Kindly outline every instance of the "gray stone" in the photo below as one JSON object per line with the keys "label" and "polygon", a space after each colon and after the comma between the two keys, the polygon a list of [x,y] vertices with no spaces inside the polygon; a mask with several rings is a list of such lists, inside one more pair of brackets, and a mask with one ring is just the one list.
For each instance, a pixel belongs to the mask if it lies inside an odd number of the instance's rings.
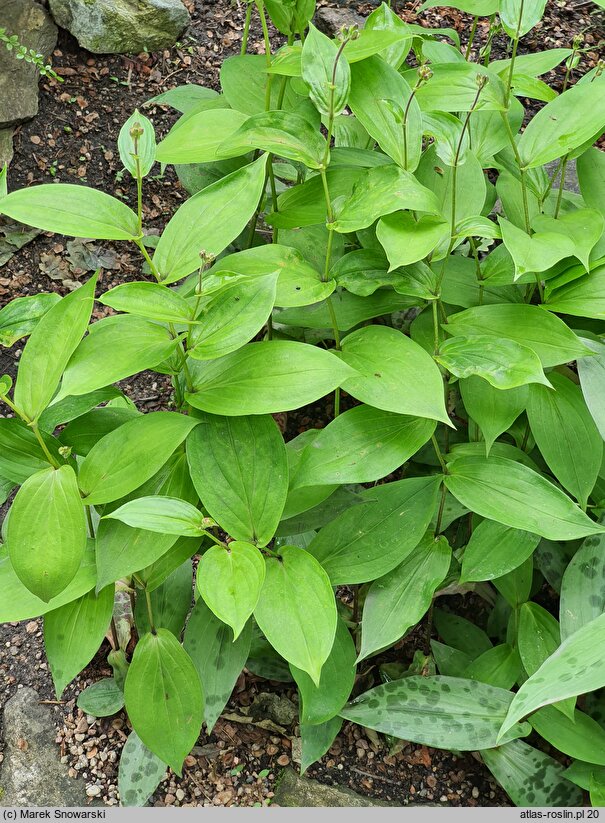
{"label": "gray stone", "polygon": [[37,806],[48,807],[64,807],[83,806],[88,804],[84,783],[67,777],[67,767],[60,763],[55,738],[56,734],[49,707],[40,704],[37,692],[30,688],[22,688],[5,704],[3,716],[3,727],[5,743],[4,759],[0,771],[0,806],[9,807]]}
{"label": "gray stone", "polygon": [[364,797],[347,788],[327,786],[307,778],[299,776],[293,769],[287,768],[282,773],[276,786],[273,800],[274,804],[284,807],[348,807],[397,806],[397,804]]}
{"label": "gray stone", "polygon": [[318,29],[329,37],[334,37],[342,26],[349,26],[356,25],[361,29],[365,24],[365,19],[350,9],[344,8],[340,8],[320,7],[316,13],[313,22]]}
{"label": "gray stone", "polygon": [[[38,110],[38,94],[39,72],[35,65],[15,58],[15,51],[9,51],[0,42],[0,130],[17,125],[34,117]],[[0,28],[5,28],[9,36],[16,35],[22,45],[43,55],[45,59],[49,58],[55,46],[57,38],[57,29],[46,10],[35,0],[0,0]]]}
{"label": "gray stone", "polygon": [[5,165],[11,162],[13,155],[13,128],[0,129],[0,169]]}
{"label": "gray stone", "polygon": [[297,720],[298,716],[298,711],[296,706],[289,698],[273,693],[268,692],[266,693],[260,693],[255,699],[250,709],[250,714],[256,719],[263,719],[267,718],[284,727],[289,726]]}
{"label": "gray stone", "polygon": [[50,0],[50,9],[58,25],[70,31],[82,47],[96,54],[117,53],[136,53],[159,50],[173,46],[190,22],[190,16],[181,0]]}
{"label": "gray stone", "polygon": [[[580,191],[575,160],[569,160],[566,166],[564,186],[566,190],[579,194],[580,194]],[[553,188],[558,188],[560,177],[558,170],[560,165],[559,160],[555,160],[546,164],[545,168],[549,176],[552,175],[555,170],[557,170],[557,174],[553,180]]]}

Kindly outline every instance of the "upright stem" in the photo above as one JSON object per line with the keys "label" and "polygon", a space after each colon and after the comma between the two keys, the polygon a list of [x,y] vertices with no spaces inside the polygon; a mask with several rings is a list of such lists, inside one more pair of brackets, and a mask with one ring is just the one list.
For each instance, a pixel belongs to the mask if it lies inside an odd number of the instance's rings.
{"label": "upright stem", "polygon": [[49,463],[56,469],[60,468],[60,463],[53,457],[48,448],[39,430],[37,422],[33,420],[29,425],[35,435],[37,440],[43,451]]}
{"label": "upright stem", "polygon": [[[269,70],[271,67],[271,47],[269,34],[266,17],[264,4],[263,0],[255,0],[260,17],[264,40],[266,64]],[[272,76],[270,72],[267,73],[265,92],[265,110],[268,111],[271,109],[271,90]]]}
{"label": "upright stem", "polygon": [[519,15],[516,32],[513,42],[513,47],[510,64],[506,94],[506,107],[508,108],[512,86],[513,84],[514,68],[520,37],[524,8],[524,0],[520,0]]}
{"label": "upright stem", "polygon": [[476,33],[478,24],[478,16],[474,15],[473,21],[469,38],[465,53],[465,60],[469,60],[471,53],[472,47]]}
{"label": "upright stem", "polygon": [[149,622],[150,626],[151,633],[155,635],[156,633],[151,600],[151,596],[149,591],[146,586],[144,589]]}
{"label": "upright stem", "polygon": [[86,515],[87,519],[89,533],[89,537],[93,539],[95,538],[95,532],[94,525],[92,519],[92,514],[90,506],[85,506]]}
{"label": "upright stem", "polygon": [[240,55],[246,55],[251,19],[252,7],[252,3],[248,2],[246,10],[243,34]]}
{"label": "upright stem", "polygon": [[516,143],[506,112],[501,112],[501,115],[517,165],[519,169],[522,192],[522,197],[524,213],[524,219],[526,232],[530,235],[530,223],[527,190],[525,175],[525,170],[522,166],[521,160]]}
{"label": "upright stem", "polygon": [[560,210],[562,202],[563,190],[564,192],[565,178],[566,170],[569,159],[569,155],[565,155],[562,160],[560,170],[560,179],[559,183],[557,199],[555,208],[554,213],[555,220],[559,215]]}

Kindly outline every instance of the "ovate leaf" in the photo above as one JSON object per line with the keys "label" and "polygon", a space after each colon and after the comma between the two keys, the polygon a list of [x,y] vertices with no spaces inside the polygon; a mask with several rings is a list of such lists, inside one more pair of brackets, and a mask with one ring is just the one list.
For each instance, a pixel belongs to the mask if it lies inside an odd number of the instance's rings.
{"label": "ovate leaf", "polygon": [[550,386],[545,376],[538,356],[532,349],[513,340],[501,339],[486,335],[473,335],[468,337],[458,336],[447,339],[439,347],[439,351],[434,358],[458,378],[467,378],[476,375],[484,379],[496,388],[503,390],[516,388],[529,383],[540,383]]}
{"label": "ovate leaf", "polygon": [[559,615],[560,621],[561,639],[564,640],[572,635],[580,628],[593,620],[605,611],[605,595],[602,582],[605,577],[605,556],[603,550],[605,546],[605,538],[601,535],[587,537],[571,560],[564,573],[561,586]]}
{"label": "ovate leaf", "polygon": [[118,776],[118,783],[121,805],[128,807],[144,807],[166,773],[166,763],[145,746],[135,731],[131,731],[121,753]]}
{"label": "ovate leaf", "polygon": [[462,563],[461,581],[469,581],[490,580],[500,577],[518,567],[529,558],[540,541],[539,535],[509,527],[495,521],[485,519],[474,530],[464,552]]}
{"label": "ovate leaf", "polygon": [[521,386],[515,389],[499,390],[483,379],[475,375],[459,381],[460,390],[466,410],[473,420],[478,424],[485,439],[487,457],[492,445],[499,435],[508,430],[526,407],[528,392],[528,386]]}
{"label": "ovate leaf", "polygon": [[302,77],[309,89],[309,95],[321,115],[337,115],[341,113],[347,104],[351,81],[350,70],[346,57],[341,53],[337,62],[338,46],[324,34],[317,30],[313,24],[309,24],[309,30],[305,39],[301,57]]}
{"label": "ovate leaf", "polygon": [[134,528],[165,534],[171,534],[187,537],[203,536],[205,526],[203,514],[194,506],[186,501],[167,496],[153,495],[131,500],[104,516],[108,518],[118,520]]}
{"label": "ovate leaf", "polygon": [[105,717],[114,715],[124,707],[124,697],[123,692],[113,677],[106,677],[93,683],[87,687],[78,695],[77,702],[77,706],[85,713],[94,717]]}

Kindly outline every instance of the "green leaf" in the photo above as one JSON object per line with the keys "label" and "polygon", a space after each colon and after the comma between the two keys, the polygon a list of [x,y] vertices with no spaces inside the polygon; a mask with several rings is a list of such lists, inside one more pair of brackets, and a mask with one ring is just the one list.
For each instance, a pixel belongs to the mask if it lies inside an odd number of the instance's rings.
{"label": "green leaf", "polygon": [[574,254],[575,247],[571,238],[563,234],[552,231],[539,232],[531,236],[501,216],[498,220],[502,233],[503,243],[510,253],[515,265],[515,280],[527,273],[540,272],[549,269],[562,259]]}
{"label": "green leaf", "polygon": [[188,559],[200,551],[201,538],[192,538],[184,537],[178,539],[166,552],[144,568],[137,571],[137,576],[145,585],[148,591],[152,592],[157,588],[177,569]]}
{"label": "green leaf", "polygon": [[118,786],[121,805],[128,807],[141,807],[145,806],[149,798],[153,794],[166,772],[166,763],[157,756],[145,746],[134,730],[129,735],[121,753],[118,774]]}
{"label": "green leaf", "polygon": [[600,535],[586,538],[571,560],[564,573],[561,586],[559,615],[560,621],[561,639],[565,640],[580,628],[597,617],[605,611],[605,599],[602,582],[605,577],[605,557],[603,553],[605,538]]}
{"label": "green leaf", "polygon": [[411,173],[395,165],[384,165],[366,170],[355,185],[352,193],[338,213],[332,228],[341,233],[349,233],[369,226],[380,217],[402,209],[408,209],[435,214],[439,212],[439,204],[433,192],[421,185]]}
{"label": "green leaf", "polygon": [[446,487],[461,503],[482,516],[512,527],[535,533],[552,540],[569,540],[603,532],[605,528],[594,522],[558,488],[539,474],[526,466],[506,458],[460,457],[448,465],[449,473],[445,478]]}
{"label": "green leaf", "polygon": [[18,189],[0,200],[0,213],[22,223],[47,231],[75,237],[114,240],[132,240],[138,236],[138,217],[126,204],[102,191],[85,186],[60,183],[54,183]]}
{"label": "green leaf", "polygon": [[358,697],[341,711],[341,716],[355,723],[404,740],[437,748],[463,751],[489,749],[496,745],[498,730],[513,697],[511,692],[472,680],[439,676],[424,677],[411,676],[376,687]]}
{"label": "green leaf", "polygon": [[466,411],[479,426],[485,440],[487,457],[494,442],[501,434],[509,429],[526,407],[528,392],[527,386],[523,386],[513,389],[505,390],[495,389],[487,381],[475,376],[459,381],[460,390]]}
{"label": "green leaf", "polygon": [[[159,144],[156,151],[156,159],[162,163],[184,164],[213,162],[219,159],[218,148],[246,122],[249,116],[233,109],[221,108],[213,108],[190,114],[183,122],[179,121]],[[242,153],[236,148],[232,156]]]}
{"label": "green leaf", "polygon": [[591,763],[586,763],[579,761],[573,761],[569,767],[563,773],[565,778],[585,790],[589,791],[592,781],[595,776],[602,778],[605,774],[605,768],[596,766]]}
{"label": "green leaf", "polygon": [[32,333],[24,349],[19,362],[19,369],[14,394],[14,403],[30,420],[37,420],[52,399],[64,369],[78,345],[87,328],[93,306],[96,274],[83,286],[62,299],[43,316]]}
{"label": "green leaf", "polygon": [[605,765],[605,729],[595,720],[588,715],[576,709],[571,719],[564,716],[552,706],[545,706],[533,714],[529,720],[532,726],[544,739],[561,752],[571,757],[599,765]]}
{"label": "green leaf", "polygon": [[87,687],[78,695],[77,702],[77,706],[86,714],[96,717],[106,717],[114,715],[124,707],[124,697],[122,689],[120,688],[113,677],[107,677],[93,683]]}
{"label": "green leaf", "polygon": [[94,409],[71,422],[64,428],[60,435],[60,442],[65,446],[69,446],[75,454],[81,457],[85,457],[99,441],[99,440],[125,423],[141,415],[137,410],[130,408],[124,408],[109,406],[104,408]]}
{"label": "green leaf", "polygon": [[[317,485],[313,483],[311,485],[298,488],[294,488],[294,480],[303,455],[307,446],[315,440],[319,433],[318,429],[309,429],[287,443],[286,448],[288,458],[289,482],[288,494],[282,515],[281,523],[308,511],[327,499],[338,488],[338,484]],[[308,543],[304,542],[301,547],[306,548]],[[297,534],[296,530],[286,534]],[[285,543],[291,542],[286,539]],[[299,542],[295,539],[294,544]]]}
{"label": "green leaf", "polygon": [[598,211],[591,209],[579,209],[562,215],[558,219],[542,214],[536,215],[532,220],[532,226],[542,237],[544,233],[565,235],[574,245],[573,255],[582,263],[588,273],[590,269],[590,256],[591,252],[602,236],[605,225],[604,217]]}
{"label": "green leaf", "polygon": [[164,284],[174,283],[200,267],[200,251],[215,257],[226,248],[228,244],[240,234],[254,213],[264,189],[266,158],[264,154],[256,161],[230,174],[199,192],[181,205],[164,230],[154,253],[153,262]]}
{"label": "green leaf", "polygon": [[[220,81],[223,94],[230,107],[248,115],[253,115],[267,110],[266,84],[268,80],[266,55],[235,55],[223,61],[220,70]],[[280,82],[271,83],[269,111],[283,108],[289,110],[299,109],[299,113],[307,113],[311,122],[318,122],[315,110],[309,100],[307,110],[301,102],[301,97],[287,85],[280,105]]]}
{"label": "green leaf", "polygon": [[[154,128],[152,123],[136,109],[134,113],[124,122],[118,137],[118,148],[121,161],[123,165],[135,179],[139,176],[145,177],[151,169],[155,161],[156,145]],[[131,133],[132,129],[143,132],[138,136],[136,143]]]}
{"label": "green leaf", "polygon": [[254,612],[257,623],[275,650],[296,667],[308,673],[315,684],[319,686],[322,667],[327,660],[333,646],[337,622],[336,605],[329,578],[315,558],[305,550],[292,546],[285,546],[279,550],[279,556],[267,558],[266,577],[259,601]]}
{"label": "green leaf", "polygon": [[[475,109],[479,111],[492,110],[506,110],[504,85],[497,75],[473,63],[448,63],[431,65],[433,73],[431,78],[417,90],[416,97],[423,112],[467,112]],[[478,97],[478,88],[477,77],[487,77],[488,80]]]}
{"label": "green leaf", "polygon": [[101,439],[86,456],[80,467],[79,482],[87,505],[96,505],[116,500],[132,491],[153,476],[167,461],[170,456],[197,424],[196,420],[174,412],[155,412],[136,417]]}
{"label": "green leaf", "polygon": [[464,673],[464,677],[504,689],[509,689],[516,683],[521,671],[521,663],[517,650],[507,644],[501,644],[486,651],[470,663]]}
{"label": "green leaf", "polygon": [[297,488],[318,484],[369,483],[386,476],[402,465],[426,443],[435,429],[435,423],[425,418],[416,418],[384,411],[369,406],[361,405],[347,411],[333,420],[303,451],[297,471],[291,482],[291,488]]}
{"label": "green leaf", "polygon": [[524,668],[529,676],[533,675],[547,658],[554,653],[560,644],[560,634],[559,625],[556,619],[542,607],[536,603],[528,602],[522,604],[519,610],[519,625],[517,641],[519,651]]}
{"label": "green leaf", "polygon": [[468,655],[473,660],[492,648],[492,644],[486,633],[478,626],[464,618],[436,607],[433,614],[435,626],[440,637],[451,647]]}
{"label": "green leaf", "polygon": [[[454,183],[456,192],[456,227],[451,227],[454,234],[458,225],[468,218],[475,218],[483,211],[486,198],[486,178],[480,163],[471,151],[467,152],[465,162],[454,171],[454,167],[443,163],[437,153],[435,144],[431,144],[422,156],[416,174],[418,180],[435,194],[439,207],[439,212],[451,223],[452,212],[451,206]],[[437,259],[443,258],[447,249],[447,242],[437,255]]]}
{"label": "green leaf", "polygon": [[56,397],[57,402],[67,396],[86,394],[140,372],[151,369],[170,357],[179,343],[173,338],[165,327],[143,318],[132,315],[115,315],[103,319],[91,325],[88,334],[78,345],[66,366],[60,389]]}
{"label": "green leaf", "polygon": [[198,418],[198,428],[187,440],[187,456],[192,479],[204,507],[228,534],[237,540],[266,546],[273,537],[283,511],[288,487],[288,474],[287,457],[283,439],[271,416],[225,417],[204,414]]}
{"label": "green leaf", "polygon": [[602,151],[593,146],[577,158],[576,165],[580,188],[585,203],[590,207],[599,211],[605,216],[605,158]]}
{"label": "green leaf", "polygon": [[250,649],[252,634],[252,621],[248,622],[238,638],[234,640],[232,630],[215,616],[205,603],[203,599],[199,597],[188,620],[183,643],[185,649],[193,661],[203,685],[205,700],[205,722],[208,733],[210,733],[228,701],[238,678],[246,663]]}
{"label": "green leaf", "polygon": [[490,580],[503,576],[521,565],[530,557],[540,541],[540,537],[529,532],[503,525],[492,520],[484,520],[474,529],[464,552],[460,582]]}
{"label": "green leaf", "polygon": [[156,496],[137,498],[126,503],[106,515],[105,518],[118,520],[134,528],[165,534],[194,537],[202,536],[204,532],[204,516],[196,507],[186,501],[166,496]]}
{"label": "green leaf", "polygon": [[237,151],[240,155],[255,149],[262,150],[293,161],[302,163],[313,169],[321,169],[327,148],[326,140],[306,118],[298,114],[284,111],[268,111],[254,115],[246,120],[237,131],[226,138],[219,146],[216,153],[218,158],[230,157]]}
{"label": "green leaf", "polygon": [[492,335],[498,338],[511,339],[534,350],[545,367],[554,366],[588,355],[590,351],[562,320],[539,306],[516,304],[500,304],[474,307],[448,317],[448,332],[453,335]]}
{"label": "green leaf", "polygon": [[[438,476],[405,479],[363,491],[360,496],[363,502],[344,511],[320,531],[309,546],[309,551],[324,567],[333,585],[344,585],[367,582],[383,576],[405,560],[421,540],[429,525],[436,509],[441,480]],[[401,524],[405,518],[406,528],[402,531]]]}
{"label": "green leaf", "polygon": [[515,740],[506,744],[482,752],[482,760],[505,790],[515,805],[523,807],[565,807],[582,805],[583,799],[582,793],[564,777],[564,767],[554,759],[520,740]]}
{"label": "green leaf", "polygon": [[389,215],[380,218],[376,230],[376,235],[386,254],[390,265],[390,270],[416,262],[423,259],[432,252],[449,233],[448,223],[443,218],[430,215],[422,215],[417,219],[409,212],[397,211]]}
{"label": "green leaf", "polygon": [[[39,419],[39,427],[45,431],[52,433],[59,426],[82,417],[104,402],[125,397],[118,388],[108,386],[87,394],[75,397],[66,397],[61,401],[55,402],[43,412]],[[127,410],[114,407],[107,407],[111,410],[121,412]]]}
{"label": "green leaf", "polygon": [[396,329],[383,326],[367,326],[347,335],[342,343],[342,359],[350,366],[357,371],[358,375],[344,380],[343,389],[360,401],[383,410],[438,420],[451,425],[445,406],[441,373],[429,354],[416,343]]}
{"label": "green leaf", "polygon": [[588,141],[592,142],[605,126],[605,115],[602,109],[603,84],[596,81],[573,86],[543,107],[532,119],[518,141],[518,151],[522,168],[534,168],[565,155],[578,148]]}
{"label": "green leaf", "polygon": [[338,46],[324,34],[319,31],[311,22],[304,42],[301,58],[302,77],[308,88],[310,97],[320,114],[334,116],[340,114],[347,104],[351,82],[351,73],[346,57],[346,46],[340,54]]}
{"label": "green leaf", "polygon": [[[399,72],[378,56],[374,56],[353,65],[351,69],[351,89],[349,97],[349,105],[353,113],[369,133],[378,143],[381,149],[403,168],[412,171],[418,166],[422,150],[422,117],[419,105],[409,85]],[[404,122],[401,115],[408,109],[405,121],[405,140],[404,137]]]}
{"label": "green leaf", "polygon": [[6,539],[13,568],[22,583],[35,595],[46,602],[61,593],[74,578],[80,566],[86,545],[87,533],[86,519],[74,470],[68,465],[58,469],[48,468],[31,475],[20,488],[12,505],[6,529]]}
{"label": "green leaf", "polygon": [[577,359],[577,369],[583,396],[586,404],[602,438],[605,438],[605,408],[601,400],[605,395],[605,346],[595,341],[587,339],[583,342],[593,350],[594,356]]}
{"label": "green leaf", "polygon": [[547,464],[560,483],[577,499],[582,507],[586,508],[588,498],[594,486],[601,467],[603,448],[603,441],[583,399],[580,388],[563,375],[553,371],[551,378],[554,391],[536,386],[530,388],[527,413],[533,436]]}
{"label": "green leaf", "polygon": [[447,574],[451,558],[451,550],[445,537],[434,538],[429,532],[396,568],[373,583],[368,591],[363,609],[361,649],[359,659],[363,659],[392,644],[404,636],[409,629],[421,620],[431,604],[435,591]]}
{"label": "green leaf", "polygon": [[250,543],[234,541],[226,547],[212,546],[201,557],[197,579],[197,586],[204,601],[218,618],[232,628],[236,641],[258,603],[265,577],[265,562],[259,550]]}
{"label": "green leaf", "polygon": [[483,335],[455,336],[440,343],[439,350],[434,359],[457,377],[466,378],[476,375],[484,379],[496,388],[502,390],[511,389],[531,383],[541,383],[550,387],[550,384],[545,376],[539,359],[534,350],[510,339],[497,339],[493,336]]}
{"label": "green leaf", "polygon": [[504,735],[518,720],[543,706],[552,704],[561,700],[601,688],[605,685],[605,667],[601,651],[605,633],[605,613],[580,628],[563,642],[559,647],[521,687],[514,698],[500,732],[500,736]]}
{"label": "green leaf", "polygon": [[149,106],[153,104],[166,106],[170,106],[180,112],[185,113],[201,103],[215,99],[219,96],[215,90],[195,84],[184,84],[168,90],[147,100],[144,105]]}
{"label": "green leaf", "polygon": [[[49,467],[48,459],[31,428],[17,418],[0,418],[0,475],[14,484],[22,484],[33,474]],[[60,442],[43,432],[42,437],[49,452],[57,461],[62,462],[59,453]]]}
{"label": "green leaf", "polygon": [[197,740],[203,719],[203,695],[198,673],[191,659],[176,639],[167,629],[159,628],[156,634],[149,633],[142,636],[137,644],[125,683],[125,703],[132,726],[144,744],[180,776],[182,770],[183,761]]}
{"label": "green leaf", "polygon": [[186,323],[192,319],[192,310],[186,300],[172,290],[160,284],[148,282],[123,283],[100,296],[97,301],[118,311],[126,312],[155,320],[160,320],[177,323]]}
{"label": "green leaf", "polygon": [[278,274],[274,272],[263,276],[258,276],[243,278],[232,278],[233,282],[227,282],[202,310],[199,316],[200,325],[194,329],[190,337],[189,355],[197,359],[209,360],[224,356],[236,350],[248,342],[262,329],[270,315],[276,299],[276,291]]}
{"label": "green leaf", "polygon": [[366,18],[363,32],[388,32],[402,36],[402,38],[383,49],[379,53],[383,60],[395,69],[400,68],[412,45],[412,37],[407,26],[395,12],[384,2]]}
{"label": "green leaf", "polygon": [[108,586],[97,595],[92,591],[75,600],[47,613],[44,619],[44,643],[57,696],[59,700],[65,688],[90,662],[99,649],[107,632],[113,611],[114,597],[114,586]]}
{"label": "green leaf", "polygon": [[[364,297],[360,297],[342,290],[335,291],[329,300],[336,319],[336,325],[340,331],[346,331],[368,319],[406,310],[417,303],[419,299],[397,294],[390,289],[378,289],[375,293]],[[322,302],[296,309],[285,309],[277,311],[274,315],[274,321],[281,324],[312,329],[322,329],[325,337],[333,336],[331,311],[327,299]]]}
{"label": "green leaf", "polygon": [[546,0],[500,0],[499,9],[500,19],[505,30],[509,37],[518,39],[528,33],[542,18],[546,4]]}
{"label": "green leaf", "polygon": [[573,316],[588,317],[599,319],[605,318],[605,265],[601,265],[592,269],[589,275],[583,276],[556,289],[549,294],[547,302],[547,308],[553,311],[569,314]]}
{"label": "green leaf", "polygon": [[454,677],[462,677],[471,661],[471,657],[459,650],[441,643],[432,639],[430,644],[433,657],[439,674]]}
{"label": "green leaf", "polygon": [[300,724],[301,750],[301,775],[315,762],[319,760],[329,749],[332,745],[342,726],[343,721],[340,716],[336,716],[326,722],[321,724],[311,725]]}
{"label": "green leaf", "polygon": [[273,340],[248,344],[237,351],[215,360],[204,363],[203,369],[193,375],[195,392],[186,393],[186,399],[192,406],[214,414],[233,415],[263,414],[299,408],[322,397],[343,383],[353,372],[350,367],[336,358],[331,352],[298,342]]}
{"label": "green leaf", "polygon": [[[192,560],[187,559],[168,576],[166,580],[149,595],[155,627],[166,629],[179,638],[183,629],[191,606],[193,579]],[[145,594],[140,590],[137,597],[134,614],[137,630],[140,636],[151,630]]]}
{"label": "green leaf", "polygon": [[0,310],[0,346],[10,347],[20,339],[31,334],[42,317],[57,303],[62,299],[55,293],[41,293],[30,297],[15,298]]}

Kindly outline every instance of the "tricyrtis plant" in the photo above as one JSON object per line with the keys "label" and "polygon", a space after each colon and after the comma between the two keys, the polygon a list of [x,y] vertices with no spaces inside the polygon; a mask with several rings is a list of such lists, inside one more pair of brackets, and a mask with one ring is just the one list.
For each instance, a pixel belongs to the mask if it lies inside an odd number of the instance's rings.
{"label": "tricyrtis plant", "polygon": [[[0,617],[11,622],[44,614],[45,645],[58,695],[91,659],[108,634],[113,677],[91,685],[78,698],[82,710],[103,717],[126,707],[132,727],[119,772],[122,802],[144,804],[169,764],[177,773],[204,726],[211,731],[242,669],[299,686],[303,770],[327,751],[345,718],[395,738],[448,749],[477,751],[516,805],[580,805],[584,788],[599,805],[605,791],[603,539],[605,400],[605,155],[593,145],[605,130],[605,80],[601,62],[572,85],[583,55],[583,45],[519,55],[519,42],[541,18],[544,3],[513,0],[456,3],[459,8],[492,16],[487,43],[475,44],[477,17],[463,51],[456,32],[405,24],[384,4],[370,15],[363,30],[347,29],[332,41],[311,25],[312,3],[259,0],[246,17],[260,14],[267,54],[236,56],[221,66],[221,93],[194,85],[178,87],[147,103],[175,107],[183,115],[157,146],[151,121],[136,111],[119,134],[119,154],[137,186],[137,209],[99,190],[59,183],[3,193],[0,212],[45,231],[133,244],[141,252],[141,278],[100,293],[96,276],[62,300],[54,293],[15,299],[0,312],[2,345],[26,339],[16,379],[1,378],[0,394],[12,416],[0,420],[0,476],[4,501],[18,488],[3,527]],[[144,179],[155,163],[172,164],[191,197],[173,215],[159,238],[146,233],[143,219]],[[115,384],[149,369],[171,377],[175,395],[171,409],[142,415]],[[325,397],[325,424],[285,441],[272,415],[304,408]],[[425,643],[408,668],[398,644],[427,614]],[[480,626],[447,609],[447,595],[473,592]],[[491,61],[491,41],[502,28],[511,40],[510,58]],[[558,94],[539,78],[564,63],[564,87]],[[266,11],[288,42],[271,54]],[[565,170],[575,160],[581,194],[566,190]],[[94,299],[114,313],[90,325]],[[376,686],[361,694],[355,670],[362,660],[365,688],[373,672]],[[532,119],[522,107],[529,98],[542,106]],[[134,781],[144,759],[147,782]],[[546,755],[543,740],[562,754]]]}

